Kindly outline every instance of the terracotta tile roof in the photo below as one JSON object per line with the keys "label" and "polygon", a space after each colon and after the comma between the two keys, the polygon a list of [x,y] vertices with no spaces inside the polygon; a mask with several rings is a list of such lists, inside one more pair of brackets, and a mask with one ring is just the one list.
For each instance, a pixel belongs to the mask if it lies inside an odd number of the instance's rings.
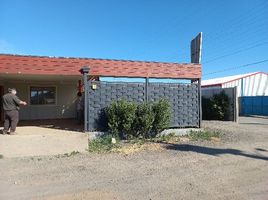
{"label": "terracotta tile roof", "polygon": [[79,71],[81,67],[86,66],[90,66],[90,75],[95,76],[104,76],[127,77],[141,77],[164,78],[179,78],[196,79],[201,77],[201,65],[197,64],[182,64],[176,63],[154,62],[119,60],[100,59],[84,58],[76,58],[54,57],[31,56],[19,55],[0,54],[0,73],[11,74],[19,74],[17,73],[26,74],[51,75],[56,75],[60,74],[65,75],[78,75],[81,73]]}

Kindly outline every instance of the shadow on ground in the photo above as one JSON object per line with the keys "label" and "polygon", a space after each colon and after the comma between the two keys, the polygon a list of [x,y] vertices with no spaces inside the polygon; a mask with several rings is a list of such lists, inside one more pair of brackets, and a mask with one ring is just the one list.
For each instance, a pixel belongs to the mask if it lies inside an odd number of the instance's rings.
{"label": "shadow on ground", "polygon": [[28,126],[35,126],[45,128],[50,128],[54,129],[71,131],[82,132],[83,130],[83,125],[78,124],[77,120],[73,119],[57,119],[55,120],[34,120],[20,121],[19,123],[19,127]]}
{"label": "shadow on ground", "polygon": [[189,151],[204,154],[215,156],[218,156],[223,154],[227,154],[239,156],[242,156],[250,158],[263,160],[268,161],[268,157],[254,154],[250,154],[236,149],[224,149],[207,147],[194,145],[186,144],[168,144],[167,143],[166,148],[170,150],[183,151]]}
{"label": "shadow on ground", "polygon": [[239,124],[248,125],[258,125],[265,126],[263,125],[268,126],[268,123],[241,123]]}

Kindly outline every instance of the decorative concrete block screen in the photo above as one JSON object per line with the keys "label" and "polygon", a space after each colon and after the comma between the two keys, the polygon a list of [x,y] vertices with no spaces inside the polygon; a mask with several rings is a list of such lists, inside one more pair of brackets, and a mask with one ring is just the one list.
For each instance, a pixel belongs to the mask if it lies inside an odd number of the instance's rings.
{"label": "decorative concrete block screen", "polygon": [[[199,104],[198,85],[195,83],[188,84],[168,83],[148,83],[148,89],[146,90],[146,83],[131,83],[119,82],[115,83],[109,82],[89,81],[88,109],[89,127],[90,130],[103,129],[105,119],[103,113],[103,108],[107,107],[110,103],[117,100],[122,99],[139,103],[146,101],[146,95],[148,95],[148,101],[157,101],[163,98],[169,100],[171,106],[172,116],[170,127],[199,127]],[[97,86],[96,89],[92,89],[92,85],[93,83]]]}

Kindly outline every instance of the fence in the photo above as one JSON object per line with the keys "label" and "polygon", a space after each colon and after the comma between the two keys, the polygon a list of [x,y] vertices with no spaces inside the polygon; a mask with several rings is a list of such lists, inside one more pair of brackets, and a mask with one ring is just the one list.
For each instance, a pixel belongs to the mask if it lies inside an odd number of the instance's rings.
{"label": "fence", "polygon": [[134,102],[139,103],[150,101],[156,101],[162,98],[166,99],[170,102],[172,114],[171,122],[170,127],[200,127],[200,119],[199,115],[200,111],[199,90],[198,83],[183,84],[179,83],[133,83],[119,82],[115,83],[111,82],[93,81],[88,81],[88,95],[86,99],[88,107],[88,130],[94,130],[103,129],[105,126],[105,121],[104,108],[108,106],[111,102],[116,100],[123,99]]}
{"label": "fence", "polygon": [[255,115],[268,116],[268,96],[244,96],[239,98],[240,106],[240,114],[243,115]]}
{"label": "fence", "polygon": [[[218,94],[224,91],[227,96],[228,96],[230,104],[229,105],[227,120],[230,121],[238,121],[238,110],[239,112],[238,106],[238,102],[236,90],[236,87],[232,88],[202,88],[202,98],[209,98],[213,96],[214,94]],[[204,107],[203,109],[205,109]],[[205,113],[204,111],[203,113]]]}

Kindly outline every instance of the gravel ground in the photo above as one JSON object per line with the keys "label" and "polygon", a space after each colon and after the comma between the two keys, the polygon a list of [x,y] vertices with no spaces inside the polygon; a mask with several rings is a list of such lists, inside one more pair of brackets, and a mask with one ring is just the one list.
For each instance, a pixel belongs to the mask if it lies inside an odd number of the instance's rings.
{"label": "gravel ground", "polygon": [[268,199],[268,118],[241,118],[240,124],[225,122],[212,121],[203,123],[204,127],[218,130],[224,134],[220,142],[181,142],[177,144],[164,144],[164,150],[146,150],[127,155],[115,153],[103,154],[81,154],[69,157],[60,157],[50,156],[0,159],[0,199],[17,199],[21,200],[38,199],[56,200],[61,199],[163,199],[199,199],[214,200],[218,199],[235,200],[245,200],[249,199],[264,200]]}

